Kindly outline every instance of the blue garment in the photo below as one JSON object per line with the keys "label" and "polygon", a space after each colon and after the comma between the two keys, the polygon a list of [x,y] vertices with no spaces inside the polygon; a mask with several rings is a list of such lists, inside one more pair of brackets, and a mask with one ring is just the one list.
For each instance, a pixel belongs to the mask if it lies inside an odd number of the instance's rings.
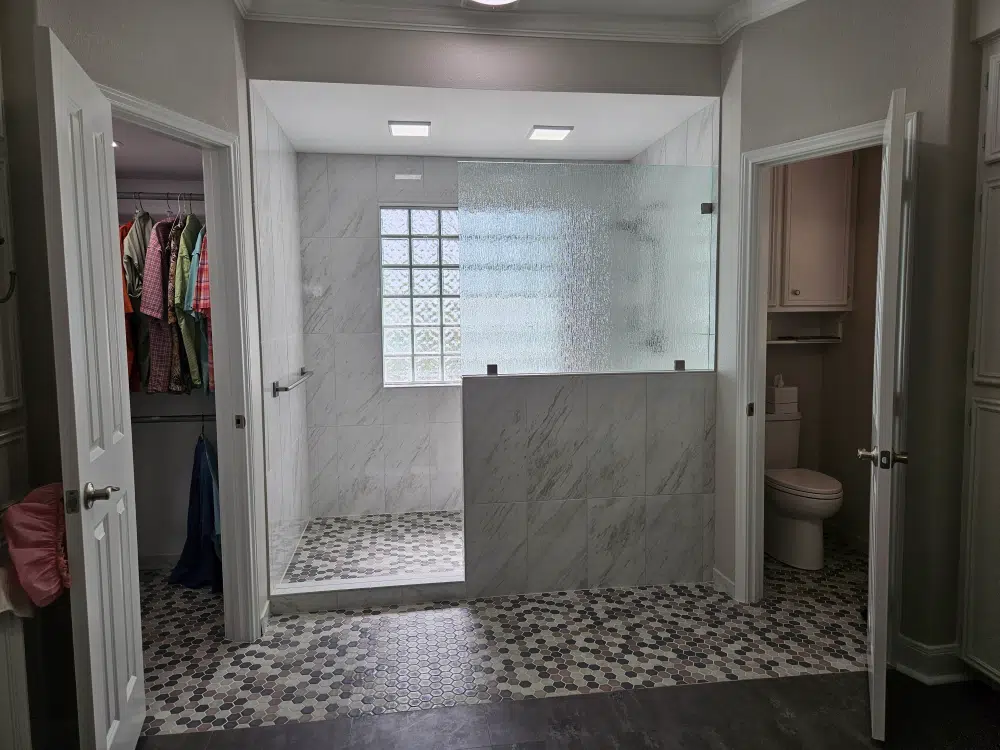
{"label": "blue garment", "polygon": [[218,504],[217,461],[214,447],[202,435],[198,441],[195,451],[190,488],[186,541],[181,556],[170,577],[170,583],[178,583],[191,588],[199,588],[210,584],[215,592],[222,591],[221,555],[216,546],[220,544],[216,508]]}

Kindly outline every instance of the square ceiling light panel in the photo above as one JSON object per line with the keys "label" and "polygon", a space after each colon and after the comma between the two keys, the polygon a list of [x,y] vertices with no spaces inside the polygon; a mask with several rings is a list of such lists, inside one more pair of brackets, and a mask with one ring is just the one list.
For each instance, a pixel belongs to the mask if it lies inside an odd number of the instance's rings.
{"label": "square ceiling light panel", "polygon": [[431,124],[430,122],[396,121],[389,121],[389,129],[392,136],[401,137],[429,137]]}
{"label": "square ceiling light panel", "polygon": [[573,126],[551,126],[535,125],[529,135],[529,139],[533,140],[554,141],[560,141],[566,139],[573,131]]}

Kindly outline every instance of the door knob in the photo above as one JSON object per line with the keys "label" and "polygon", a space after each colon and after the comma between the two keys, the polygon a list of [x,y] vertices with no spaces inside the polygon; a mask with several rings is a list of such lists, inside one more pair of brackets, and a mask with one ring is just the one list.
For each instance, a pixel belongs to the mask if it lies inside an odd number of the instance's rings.
{"label": "door knob", "polygon": [[857,459],[864,461],[869,461],[874,465],[878,466],[879,454],[877,447],[870,450],[864,449],[858,449],[857,454]]}
{"label": "door knob", "polygon": [[113,493],[120,491],[119,487],[110,485],[103,488],[97,488],[89,481],[84,487],[83,493],[84,507],[91,510],[96,501],[111,499]]}
{"label": "door knob", "polygon": [[898,463],[901,464],[908,464],[908,452],[893,452],[891,455],[891,463],[894,465]]}

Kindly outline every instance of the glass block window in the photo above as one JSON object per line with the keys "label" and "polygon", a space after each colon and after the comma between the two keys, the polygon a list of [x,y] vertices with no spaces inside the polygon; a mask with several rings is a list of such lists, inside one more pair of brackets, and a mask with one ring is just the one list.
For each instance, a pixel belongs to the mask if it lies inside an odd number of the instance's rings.
{"label": "glass block window", "polygon": [[384,382],[388,385],[460,383],[461,379],[461,350],[458,210],[454,209],[408,208],[387,207],[380,210],[382,315]]}

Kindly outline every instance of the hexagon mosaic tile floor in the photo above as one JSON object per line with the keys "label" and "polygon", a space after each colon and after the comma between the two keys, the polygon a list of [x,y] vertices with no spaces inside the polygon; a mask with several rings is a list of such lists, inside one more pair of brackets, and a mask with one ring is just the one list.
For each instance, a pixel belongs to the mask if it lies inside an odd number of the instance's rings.
{"label": "hexagon mosaic tile floor", "polygon": [[316,518],[310,522],[303,533],[282,580],[283,584],[408,575],[454,574],[457,580],[462,580],[464,568],[463,515],[461,511],[424,511],[399,514],[384,514],[355,517]]}
{"label": "hexagon mosaic tile floor", "polygon": [[333,613],[274,617],[262,641],[249,645],[224,643],[221,597],[168,585],[162,572],[142,575],[148,713],[145,734],[172,733],[312,720],[457,705],[728,680],[865,670],[865,625],[862,618],[867,568],[863,557],[837,548],[822,573],[805,573],[768,561],[766,599],[758,605],[740,605],[705,584],[569,592]]}

